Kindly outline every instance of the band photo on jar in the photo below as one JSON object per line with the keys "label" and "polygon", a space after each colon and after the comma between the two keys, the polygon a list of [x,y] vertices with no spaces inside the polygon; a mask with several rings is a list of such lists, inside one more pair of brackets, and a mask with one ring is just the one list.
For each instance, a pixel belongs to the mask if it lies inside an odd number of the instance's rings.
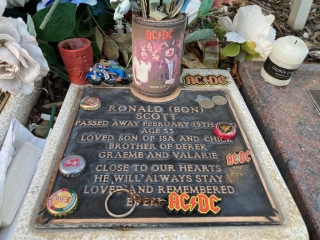
{"label": "band photo on jar", "polygon": [[180,67],[179,63],[182,55],[183,39],[183,35],[182,33],[179,39],[171,39],[163,41],[138,40],[134,47],[133,54],[133,60],[132,64],[133,68],[133,73],[135,85],[142,89],[158,89],[167,90],[177,82],[178,82]]}

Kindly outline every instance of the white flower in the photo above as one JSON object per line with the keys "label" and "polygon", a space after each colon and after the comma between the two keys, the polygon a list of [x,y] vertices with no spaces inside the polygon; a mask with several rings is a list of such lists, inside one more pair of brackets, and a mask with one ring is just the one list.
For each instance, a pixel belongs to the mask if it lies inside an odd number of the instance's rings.
{"label": "white flower", "polygon": [[0,16],[2,16],[6,7],[7,3],[6,1],[8,0],[0,0]]}
{"label": "white flower", "polygon": [[110,0],[110,3],[113,8],[115,8],[114,16],[114,20],[117,21],[123,18],[126,13],[130,10],[130,1],[128,0]]}
{"label": "white flower", "polygon": [[228,41],[240,43],[249,42],[254,42],[255,46],[254,51],[260,54],[263,59],[266,59],[268,55],[272,48],[275,38],[276,33],[274,28],[271,25],[275,19],[274,15],[271,14],[267,16],[263,15],[259,6],[255,5],[248,5],[240,8],[234,18],[233,24],[229,17],[224,17],[220,18],[218,22],[222,29],[227,32],[226,35]]}
{"label": "white flower", "polygon": [[46,76],[49,71],[49,68],[47,62],[42,53],[34,36],[31,36],[27,30],[27,26],[21,18],[16,19],[4,17],[0,17],[0,27],[1,31],[0,36],[0,89],[4,91],[8,91],[12,93],[23,94],[30,94],[34,87],[34,82]]}
{"label": "white flower", "polygon": [[180,12],[183,12],[187,14],[188,20],[188,24],[194,23],[193,22],[196,18],[200,8],[201,2],[200,0],[185,0],[182,7],[181,6]]}
{"label": "white flower", "polygon": [[7,0],[7,8],[20,7],[24,7],[25,4],[31,0]]}

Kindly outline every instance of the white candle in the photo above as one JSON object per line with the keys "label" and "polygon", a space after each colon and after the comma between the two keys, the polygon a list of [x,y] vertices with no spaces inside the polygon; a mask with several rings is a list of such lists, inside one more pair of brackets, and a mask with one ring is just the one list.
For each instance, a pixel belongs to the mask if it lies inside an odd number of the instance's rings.
{"label": "white candle", "polygon": [[308,49],[305,43],[300,39],[294,36],[287,36],[278,39],[275,43],[270,53],[261,70],[261,75],[265,81],[277,86],[284,86],[288,84],[296,71],[305,58],[308,53]]}

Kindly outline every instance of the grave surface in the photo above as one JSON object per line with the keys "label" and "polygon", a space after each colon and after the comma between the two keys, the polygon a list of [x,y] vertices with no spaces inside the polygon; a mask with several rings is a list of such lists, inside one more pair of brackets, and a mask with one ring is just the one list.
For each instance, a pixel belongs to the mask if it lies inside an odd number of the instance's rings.
{"label": "grave surface", "polygon": [[244,99],[281,173],[296,202],[309,230],[310,237],[313,239],[320,239],[320,210],[319,206],[320,198],[320,177],[319,173],[320,169],[320,116],[307,90],[320,90],[320,85],[319,64],[304,64],[300,66],[293,79],[287,86],[283,87],[274,86],[264,81],[260,75],[260,71],[263,64],[259,62],[243,62],[240,67],[240,73],[243,83],[242,91]]}
{"label": "grave surface", "polygon": [[[88,111],[79,108],[71,126],[71,131],[63,156],[80,155],[86,159],[87,167],[82,175],[69,179],[59,172],[55,173],[55,180],[49,195],[44,197],[44,207],[49,196],[62,188],[70,188],[76,191],[79,197],[79,207],[74,213],[62,219],[52,217],[49,213],[45,212],[37,228],[66,227],[66,222],[79,226],[117,227],[122,226],[180,226],[249,224],[279,224],[281,220],[279,212],[260,174],[260,169],[243,132],[228,103],[226,93],[218,91],[183,89],[176,99],[163,103],[150,103],[142,101],[135,97],[128,88],[113,88],[108,90],[101,88],[85,89],[81,97],[94,96],[101,100],[102,105],[98,110]],[[128,217],[117,221],[105,211],[105,199],[114,189],[129,189],[141,196],[166,199],[171,192],[186,193],[184,202],[192,202],[191,197],[203,193],[207,194],[199,196],[194,211],[186,210],[175,214],[184,204],[173,204],[174,210],[166,211],[165,203],[161,207],[140,206]],[[133,204],[129,194],[117,194],[108,202],[110,211],[119,214],[129,211]],[[213,128],[217,122],[234,124],[237,132],[236,137],[231,140],[222,140],[214,135]],[[210,109],[201,108],[196,100],[200,98],[213,99],[218,97],[226,102],[220,102]],[[214,202],[214,206],[209,207],[208,202]],[[215,200],[210,200],[205,196],[212,196]],[[76,165],[77,158],[73,158]]]}
{"label": "grave surface", "polygon": [[[82,238],[104,239],[109,238],[153,238],[157,237],[172,238],[179,236],[186,239],[201,238],[209,238],[213,236],[218,239],[233,239],[236,235],[238,239],[259,239],[266,237],[273,239],[308,239],[306,228],[300,214],[273,161],[238,90],[228,72],[220,70],[214,71],[196,70],[183,72],[182,81],[186,80],[186,75],[202,75],[208,77],[195,82],[192,87],[182,90],[178,98],[167,103],[152,103],[143,101],[131,96],[130,90],[125,88],[111,88],[99,89],[96,94],[103,90],[101,97],[103,103],[108,97],[104,95],[110,94],[110,99],[99,110],[87,112],[78,111],[79,99],[86,93],[95,93],[95,88],[87,89],[71,85],[54,128],[48,137],[48,141],[34,180],[30,189],[15,232],[15,238],[42,239],[57,238],[61,239]],[[59,229],[52,225],[50,230],[47,226],[37,226],[37,222],[46,216],[43,212],[43,200],[48,198],[48,189],[53,191],[60,188],[59,184],[71,184],[59,175],[56,168],[63,156],[62,151],[68,154],[74,154],[76,150],[90,159],[87,170],[100,171],[99,162],[105,164],[122,162],[128,164],[147,165],[148,169],[161,163],[168,161],[167,167],[171,164],[174,171],[184,164],[194,166],[207,165],[209,160],[219,166],[224,174],[222,186],[228,184],[235,189],[235,194],[220,196],[216,190],[215,194],[222,200],[215,205],[221,206],[221,213],[208,215],[201,217],[195,213],[189,216],[180,213],[176,215],[179,224],[172,225],[171,216],[165,209],[151,209],[147,207],[138,206],[131,217],[116,219],[110,218],[102,206],[98,212],[100,221],[97,226],[86,221],[87,227],[74,229],[73,223],[69,222],[72,218],[82,218],[78,215],[81,210],[86,218],[96,210],[92,206],[94,201],[103,201],[107,195],[96,196],[88,194],[91,201],[81,197],[79,207],[70,217],[51,220],[47,224],[60,223]],[[142,155],[142,159],[112,160],[113,152],[106,160],[103,152],[112,151],[110,143],[121,143],[119,142],[95,143],[83,141],[79,143],[79,139],[88,139],[86,134],[92,134],[97,135],[105,133],[117,138],[123,133],[138,135],[138,139],[144,136],[154,136],[160,138],[160,134],[152,133],[139,135],[140,128],[132,126],[119,129],[105,127],[106,131],[93,130],[89,131],[87,127],[76,127],[82,122],[76,122],[96,113],[100,113],[97,120],[112,122],[119,120],[119,112],[114,115],[110,114],[110,105],[118,106],[122,104],[142,105],[155,111],[154,106],[159,106],[163,109],[163,113],[174,113],[166,110],[177,100],[177,106],[199,107],[198,103],[194,99],[200,94],[206,97],[226,94],[230,105],[216,106],[212,109],[206,109],[204,114],[192,116],[186,113],[177,113],[177,122],[189,122],[189,128],[183,128],[183,124],[173,128],[172,138],[180,140],[172,144],[181,144],[181,136],[191,136],[194,142],[199,140],[203,150],[183,150],[190,152],[181,159],[172,152],[163,150],[160,152],[167,152],[170,156],[167,160],[165,154],[157,159],[148,160],[146,156],[153,157],[147,149]],[[232,142],[205,143],[204,136],[213,136],[211,122],[222,121],[236,123],[238,134]],[[251,149],[253,160],[246,164],[233,166],[226,166],[226,153],[246,150]],[[78,179],[81,186],[74,185],[75,190],[83,193],[90,190],[89,186],[99,184],[100,178],[92,175],[99,175],[94,172],[87,177],[84,172]],[[147,174],[154,177],[158,175],[151,172],[146,174],[139,172],[138,177],[134,177],[134,168],[130,167],[130,173],[127,181],[146,181]],[[207,80],[211,76],[217,78],[224,76],[230,83],[226,85],[208,84]],[[139,225],[134,222],[146,216],[151,216],[151,225],[157,225],[157,228],[142,228],[146,225]],[[239,167],[244,168],[243,176],[236,182],[226,178],[237,176],[228,172]],[[210,153],[214,154],[207,159],[186,159],[196,152],[203,153],[203,158]],[[69,140],[74,140],[75,145],[70,144],[65,146],[71,122],[78,130],[70,133]],[[126,113],[120,118],[136,122],[137,112],[132,115]],[[113,230],[105,227],[135,227],[130,231]],[[201,121],[207,123],[206,127],[193,128],[192,123]],[[116,100],[117,91],[127,93],[120,102]],[[190,185],[194,187],[201,185],[213,186],[203,181],[199,184],[191,180]],[[149,184],[157,190],[170,184]],[[157,151],[161,143],[169,144],[168,140],[154,143]],[[232,217],[245,219],[241,221],[231,219],[227,225],[225,220]],[[242,201],[243,209],[232,208],[235,202],[238,207]],[[249,219],[252,215],[258,219],[255,223]],[[188,174],[183,175],[191,175],[190,179],[196,179],[195,173]],[[95,149],[91,154],[85,153],[90,150],[90,146]],[[166,196],[162,191],[158,192],[160,198]],[[169,185],[181,187],[181,182]],[[129,187],[129,183],[123,183],[120,187]],[[88,203],[81,206],[81,198]],[[172,151],[183,153],[183,151],[174,148]],[[255,225],[263,222],[261,216],[263,214],[264,224]],[[207,196],[214,194],[207,190]],[[258,206],[262,200],[264,207]],[[107,186],[115,184],[112,180]],[[145,126],[146,130],[154,127]],[[153,142],[148,141],[148,148]],[[217,176],[216,172],[208,175]],[[53,185],[55,178],[58,185]],[[198,222],[206,222],[205,226]],[[159,131],[165,131],[162,126]],[[123,149],[117,152],[125,153]],[[191,224],[185,224],[192,219]],[[215,111],[222,114],[213,114]],[[119,224],[110,225],[110,222]],[[219,107],[225,111],[220,112]],[[157,114],[152,116],[157,119]],[[143,115],[147,118],[151,115]],[[168,132],[165,136],[171,136]],[[220,221],[223,225],[216,223]],[[170,120],[165,122],[174,122]],[[142,120],[139,125],[143,124]]]}

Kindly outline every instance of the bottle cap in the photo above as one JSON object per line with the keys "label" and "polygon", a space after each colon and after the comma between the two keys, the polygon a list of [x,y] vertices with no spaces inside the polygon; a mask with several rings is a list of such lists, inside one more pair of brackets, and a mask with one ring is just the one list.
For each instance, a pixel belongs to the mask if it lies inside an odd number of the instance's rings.
{"label": "bottle cap", "polygon": [[236,135],[236,129],[235,124],[231,123],[221,122],[219,123],[218,123],[214,126],[213,131],[216,136],[222,138],[220,139],[228,140],[233,139]]}
{"label": "bottle cap", "polygon": [[71,177],[71,178],[79,176],[84,170],[86,166],[86,162],[84,158],[82,156],[78,155],[71,155],[62,159],[59,165],[59,170],[62,175],[66,177]]}
{"label": "bottle cap", "polygon": [[56,217],[63,217],[73,213],[76,208],[78,204],[78,197],[75,191],[71,189],[67,188],[63,188],[53,193],[49,198],[47,202],[47,209],[50,214]]}
{"label": "bottle cap", "polygon": [[101,107],[101,101],[98,97],[92,96],[87,96],[82,99],[80,103],[80,107],[84,110],[95,110]]}

